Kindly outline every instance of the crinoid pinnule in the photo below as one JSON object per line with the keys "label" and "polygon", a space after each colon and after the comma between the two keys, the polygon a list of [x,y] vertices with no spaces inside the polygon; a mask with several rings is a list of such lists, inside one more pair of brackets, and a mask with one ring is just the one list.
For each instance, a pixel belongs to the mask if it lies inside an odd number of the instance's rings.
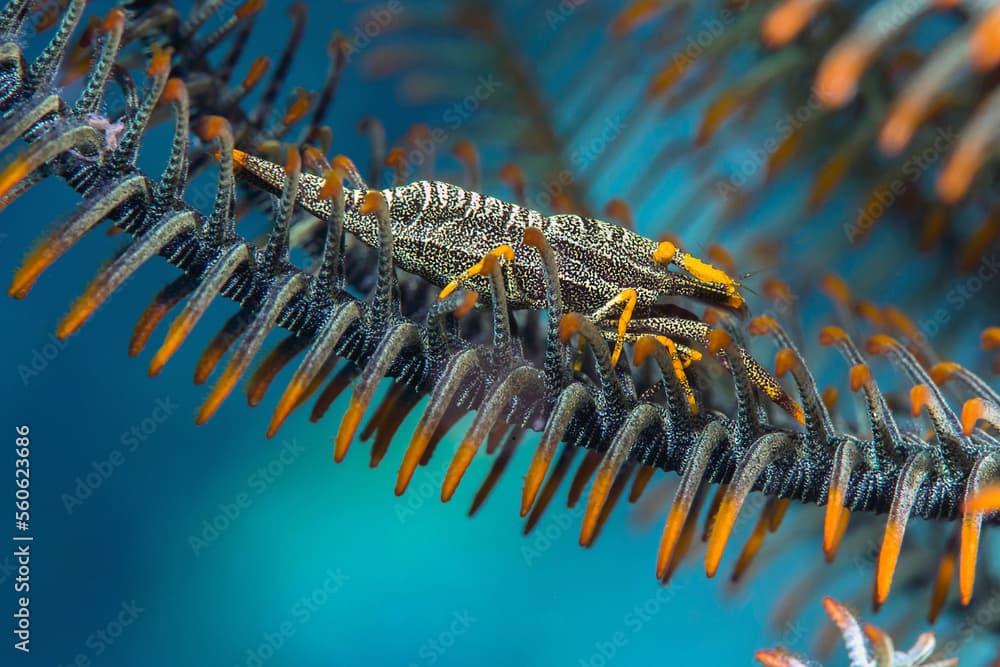
{"label": "crinoid pinnule", "polygon": [[[906,652],[895,650],[892,639],[886,632],[870,624],[863,624],[851,610],[832,598],[826,596],[823,600],[824,608],[841,633],[852,667],[952,667],[959,663],[955,658],[932,659],[936,646],[934,633],[926,632],[920,635],[913,646]],[[757,651],[754,658],[767,667],[808,667],[818,664],[810,660],[796,656],[784,649],[777,648]]]}

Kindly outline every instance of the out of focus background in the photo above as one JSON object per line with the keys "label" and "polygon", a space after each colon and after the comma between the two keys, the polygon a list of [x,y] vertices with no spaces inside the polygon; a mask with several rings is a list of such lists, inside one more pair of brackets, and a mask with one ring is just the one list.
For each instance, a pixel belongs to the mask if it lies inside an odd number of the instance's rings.
{"label": "out of focus background", "polygon": [[[707,580],[698,557],[685,564],[666,588],[654,576],[655,555],[674,476],[658,472],[645,503],[619,507],[592,549],[576,545],[582,511],[556,503],[528,537],[518,516],[521,480],[536,439],[521,447],[499,487],[473,520],[466,516],[476,485],[468,482],[446,506],[437,499],[447,456],[420,469],[405,496],[393,496],[395,473],[418,412],[405,421],[380,468],[368,469],[368,444],[355,443],[344,464],[332,463],[332,440],[349,397],[343,394],[317,425],[298,410],[270,442],[263,437],[278,392],[252,410],[236,391],[207,425],[194,426],[194,415],[208,390],[192,386],[192,371],[202,349],[237,306],[218,302],[158,378],[145,376],[151,349],[135,360],[125,354],[136,316],[177,272],[163,261],[144,267],[77,335],[58,343],[52,333],[71,302],[122,238],[95,232],[54,265],[26,300],[0,299],[9,480],[15,425],[29,424],[32,438],[32,651],[28,662],[5,645],[3,665],[339,665],[464,666],[750,665],[754,650],[779,644],[811,654],[836,647],[830,664],[847,664],[843,647],[831,642],[819,598],[830,594],[862,606],[867,618],[893,631],[905,647],[924,629],[930,579],[948,532],[916,526],[908,535],[900,566],[924,587],[899,585],[878,617],[865,604],[873,576],[873,545],[861,541],[830,566],[822,560],[819,507],[793,507],[782,531],[770,537],[751,575],[737,587],[727,582],[737,548],[753,526],[741,520],[719,577]],[[717,93],[754,71],[755,49],[737,49],[677,99],[651,96],[649,84],[671,53],[688,48],[696,61],[736,25],[712,9],[688,6],[676,30],[616,35],[612,22],[626,4],[582,2],[308,2],[309,19],[288,80],[294,85],[319,86],[329,66],[327,44],[335,30],[350,40],[352,51],[330,117],[333,150],[366,165],[370,146],[357,124],[373,116],[383,123],[390,146],[419,123],[434,129],[435,173],[446,179],[462,172],[450,151],[457,140],[470,139],[480,149],[484,191],[511,196],[497,175],[505,162],[521,164],[529,180],[529,202],[547,213],[573,203],[598,216],[615,196],[629,203],[638,229],[651,236],[674,232],[692,252],[704,255],[713,243],[728,249],[747,286],[764,296],[766,275],[792,283],[797,295],[783,317],[803,324],[811,341],[830,309],[817,285],[827,270],[845,275],[862,298],[897,304],[919,322],[949,302],[952,326],[933,330],[932,343],[965,362],[978,357],[977,332],[991,319],[989,279],[954,306],[951,289],[972,290],[954,264],[959,241],[918,255],[902,209],[886,215],[864,246],[849,244],[843,225],[856,220],[859,198],[884,171],[877,162],[852,166],[823,207],[804,202],[836,139],[819,133],[799,143],[800,166],[775,177],[755,205],[735,213],[720,183],[747,190],[761,181],[784,122],[805,125],[811,112],[789,101],[797,74],[777,72],[775,89],[714,134],[711,151],[695,142]],[[10,276],[34,241],[78,200],[64,185],[50,178],[5,210],[0,231],[0,268]],[[995,652],[994,618],[963,633],[963,617],[946,612],[936,629],[966,664],[982,664]],[[285,3],[272,1],[262,10],[247,53],[278,56],[291,26]],[[158,172],[171,134],[166,123],[150,130],[140,164]],[[814,357],[822,385],[846,380],[843,363],[830,352]],[[933,44],[955,21],[946,15],[913,33],[917,44]],[[6,547],[0,557],[0,600],[12,600],[13,559]],[[490,461],[480,456],[467,479],[484,478]],[[452,449],[463,431],[461,423],[441,446]],[[92,2],[87,12],[105,12],[109,3]]]}

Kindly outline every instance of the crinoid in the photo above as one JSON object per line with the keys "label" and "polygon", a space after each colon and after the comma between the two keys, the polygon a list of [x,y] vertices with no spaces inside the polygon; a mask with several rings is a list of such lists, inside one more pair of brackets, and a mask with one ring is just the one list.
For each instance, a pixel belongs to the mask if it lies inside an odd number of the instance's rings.
{"label": "crinoid", "polygon": [[[824,597],[823,602],[824,608],[841,633],[852,667],[950,667],[958,664],[958,660],[953,658],[931,660],[937,643],[933,633],[927,632],[920,635],[911,649],[905,652],[895,650],[892,639],[886,632],[870,624],[862,624],[856,615],[848,608],[830,597]],[[807,659],[798,657],[781,648],[758,651],[755,656],[760,663],[768,667],[807,667],[818,664]]]}
{"label": "crinoid", "polygon": [[[188,85],[171,75],[170,39],[152,39],[142,92],[116,60],[129,25],[127,14],[113,10],[88,47],[97,55],[75,100],[54,85],[85,2],[76,0],[62,14],[54,35],[38,57],[28,60],[19,41],[28,2],[11,2],[0,17],[0,147],[19,151],[0,175],[0,206],[6,207],[50,175],[67,182],[82,199],[27,256],[8,291],[23,299],[49,267],[104,219],[130,236],[127,245],[102,267],[56,330],[60,340],[72,335],[143,265],[158,255],[182,271],[141,315],[129,351],[139,354],[171,311],[178,310],[150,364],[151,375],[161,371],[220,295],[239,304],[195,365],[199,385],[221,369],[195,419],[205,424],[248,373],[248,402],[258,405],[282,370],[302,356],[274,408],[267,436],[315,396],[311,420],[321,420],[338,394],[351,390],[333,442],[334,459],[343,460],[356,435],[373,439],[371,465],[382,462],[407,414],[426,401],[401,460],[395,491],[402,495],[460,419],[470,420],[441,483],[440,496],[449,501],[482,447],[495,458],[469,509],[479,511],[528,431],[541,432],[520,499],[528,529],[536,525],[579,457],[568,494],[570,506],[585,497],[580,543],[591,545],[621,498],[638,499],[656,470],[681,473],[656,560],[657,578],[668,580],[691,548],[702,509],[707,515],[705,570],[715,576],[741,509],[754,491],[768,499],[736,569],[744,568],[793,503],[826,504],[823,549],[833,558],[852,512],[888,514],[876,567],[875,604],[886,601],[910,518],[958,525],[962,536],[948,548],[958,567],[962,601],[971,601],[982,522],[996,517],[964,502],[1000,476],[996,391],[970,369],[943,361],[902,315],[861,324],[851,314],[861,309],[840,280],[825,281],[843,325],[823,328],[820,343],[837,349],[850,367],[851,388],[865,399],[861,425],[830,412],[799,346],[773,316],[740,320],[743,296],[733,271],[700,260],[671,241],[657,241],[576,215],[547,216],[525,207],[523,188],[514,187],[513,203],[437,181],[410,182],[401,151],[384,152],[379,131],[369,124],[375,162],[367,178],[343,155],[327,161],[321,121],[295,100],[275,124],[212,100],[231,102],[260,79],[259,67],[234,91],[204,93],[206,110],[192,110]],[[170,108],[175,125],[166,169],[155,179],[136,166],[143,136],[159,105]],[[189,141],[189,123],[218,164],[214,198],[205,212],[190,205],[186,191],[196,157]],[[273,195],[270,229],[258,243],[235,224],[245,209],[234,172]],[[903,376],[913,417],[928,416],[931,427],[904,421],[876,382],[870,360],[890,359]],[[752,353],[748,334],[777,342],[776,376],[792,375],[794,399]],[[202,52],[222,42],[209,36],[203,49],[192,48],[190,34],[172,44],[179,71],[196,69]],[[110,96],[112,79],[123,100],[121,130],[90,115]],[[455,232],[425,245],[410,228],[421,219]],[[321,99],[331,99],[344,64],[336,47]],[[222,23],[231,34],[252,18],[253,2]],[[301,120],[309,123],[300,140],[282,147],[273,144]],[[394,187],[371,191],[366,184],[382,181],[384,162],[391,168]],[[270,334],[285,335],[251,372]],[[862,351],[853,340],[868,323],[871,332]],[[947,396],[968,400],[960,418]],[[989,348],[1000,342],[992,328],[982,339]],[[466,165],[477,165],[473,149],[465,144]],[[222,3],[208,2],[199,11],[222,11]],[[474,185],[482,174],[470,167],[467,180]],[[690,308],[708,302],[703,317]],[[383,379],[392,386],[377,399]]]}

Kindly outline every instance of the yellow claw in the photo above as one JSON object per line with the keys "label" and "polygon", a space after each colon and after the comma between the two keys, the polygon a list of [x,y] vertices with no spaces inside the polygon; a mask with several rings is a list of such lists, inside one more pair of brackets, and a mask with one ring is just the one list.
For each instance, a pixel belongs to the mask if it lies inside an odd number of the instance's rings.
{"label": "yellow claw", "polygon": [[492,269],[497,260],[501,258],[508,262],[514,261],[514,251],[512,247],[508,245],[502,245],[495,248],[485,255],[482,260],[463,272],[442,289],[438,296],[438,300],[443,300],[452,293],[460,286],[471,278],[477,276],[489,273]]}
{"label": "yellow claw", "polygon": [[662,241],[652,255],[654,262],[663,265],[672,263],[697,279],[704,282],[722,286],[725,290],[729,298],[729,305],[737,309],[744,305],[744,300],[737,290],[740,284],[721,269],[692,255],[681,250],[673,243],[669,241]]}

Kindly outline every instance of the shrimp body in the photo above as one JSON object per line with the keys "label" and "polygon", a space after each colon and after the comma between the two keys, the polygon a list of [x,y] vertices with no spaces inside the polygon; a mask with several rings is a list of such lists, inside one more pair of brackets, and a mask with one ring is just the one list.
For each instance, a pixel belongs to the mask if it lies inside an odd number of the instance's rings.
{"label": "shrimp body", "polygon": [[[523,241],[526,228],[540,228],[556,255],[565,310],[588,314],[595,313],[627,289],[636,290],[637,316],[665,296],[691,297],[723,307],[738,308],[744,303],[726,274],[683,253],[670,252],[666,262],[679,255],[710,270],[712,280],[667,269],[663,256],[664,245],[613,223],[571,214],[546,216],[532,209],[445,183],[424,180],[380,191],[388,207],[393,233],[393,259],[399,267],[442,287],[499,247],[510,247],[514,258],[503,267],[508,300],[512,308],[540,310],[547,306],[542,261],[537,252]],[[365,190],[346,189],[344,228],[370,247],[378,247],[378,231],[374,216],[361,213]],[[280,192],[286,175],[282,166],[236,150],[235,159],[242,176],[274,194]],[[310,174],[301,174],[297,204],[320,219],[327,219],[333,210],[331,200],[319,196],[326,179]],[[468,286],[479,294],[482,303],[489,303],[489,282],[482,276],[469,278]]]}

